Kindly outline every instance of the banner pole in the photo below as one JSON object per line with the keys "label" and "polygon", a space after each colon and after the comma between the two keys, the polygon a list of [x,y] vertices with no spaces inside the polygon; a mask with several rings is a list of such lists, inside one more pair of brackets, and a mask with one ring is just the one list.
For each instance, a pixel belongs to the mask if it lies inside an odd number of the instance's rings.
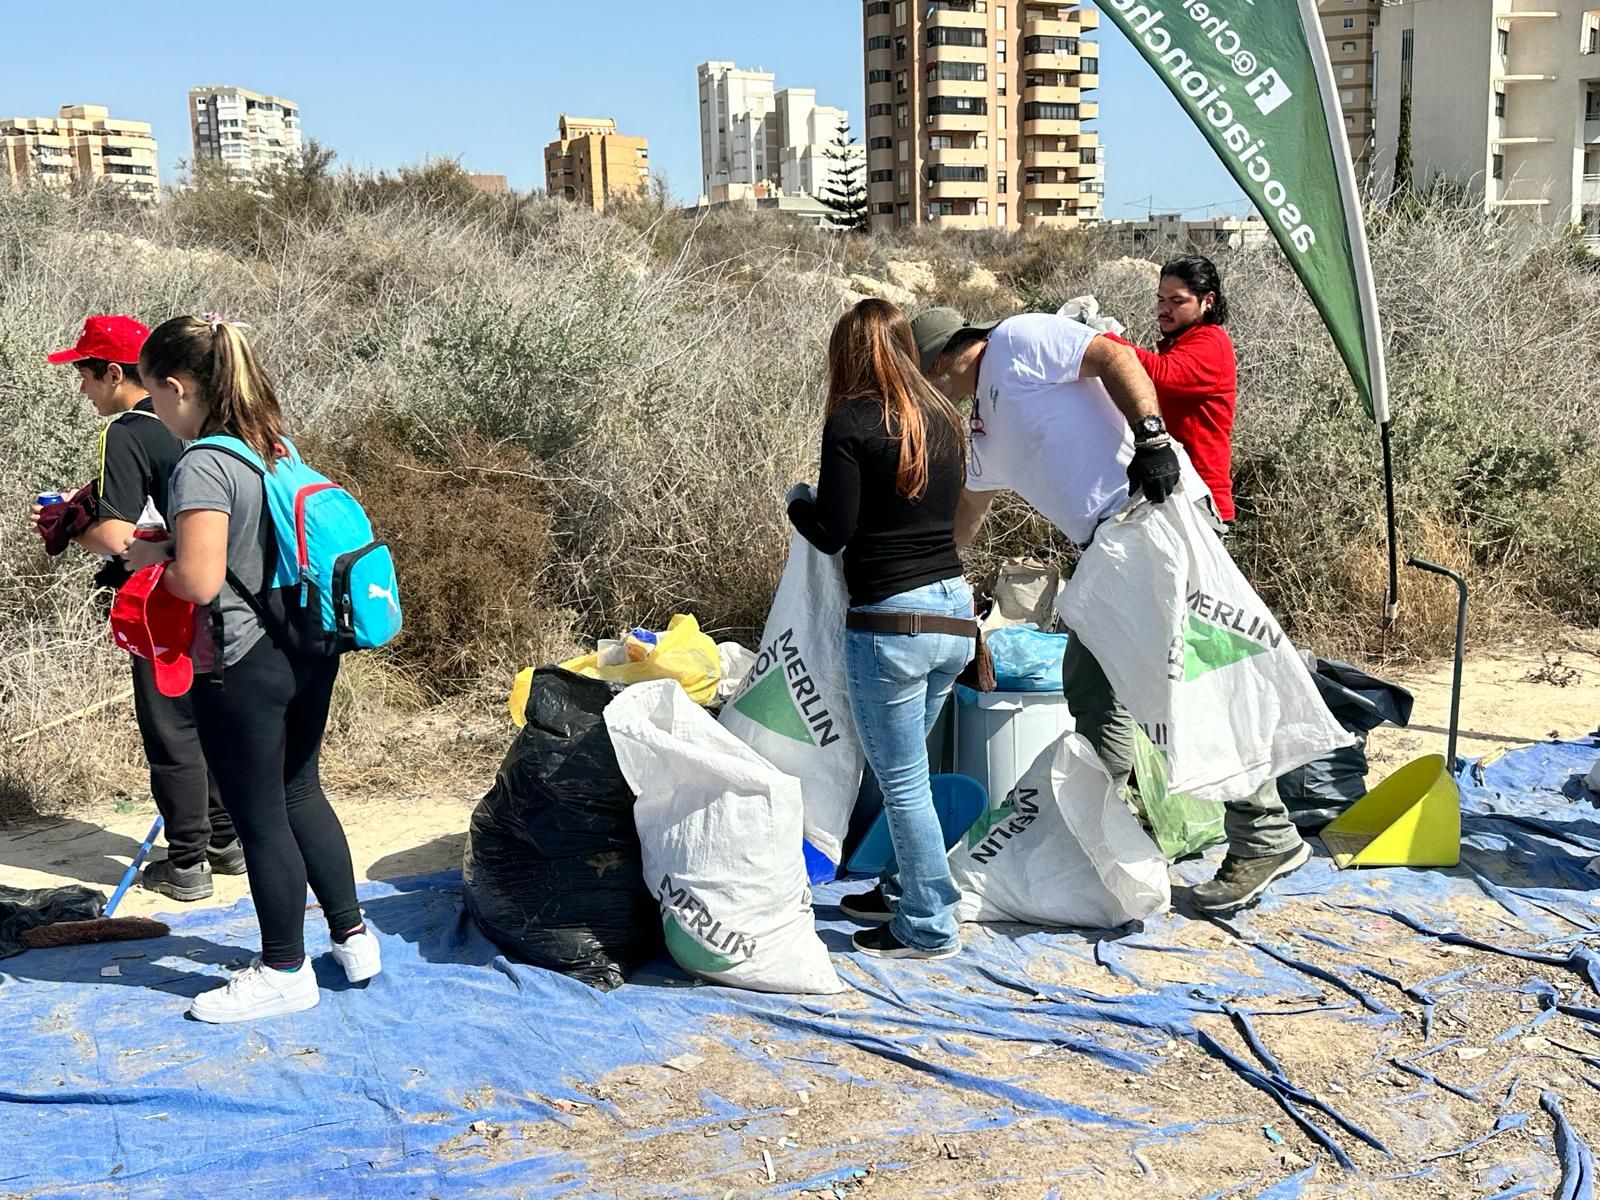
{"label": "banner pole", "polygon": [[1388,562],[1388,583],[1382,628],[1388,630],[1394,625],[1398,614],[1398,577],[1399,563],[1395,493],[1391,441],[1391,424],[1386,420],[1380,427],[1380,434],[1386,507]]}

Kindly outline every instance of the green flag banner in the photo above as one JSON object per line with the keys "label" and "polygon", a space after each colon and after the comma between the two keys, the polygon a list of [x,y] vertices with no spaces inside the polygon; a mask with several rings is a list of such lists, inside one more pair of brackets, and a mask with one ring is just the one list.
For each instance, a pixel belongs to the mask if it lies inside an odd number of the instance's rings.
{"label": "green flag banner", "polygon": [[1362,209],[1332,70],[1314,0],[1096,0],[1166,84],[1269,225],[1325,323],[1367,409],[1383,431],[1385,485],[1389,504],[1390,592],[1387,616],[1392,620],[1397,599],[1397,571],[1388,429],[1390,416],[1380,326]]}

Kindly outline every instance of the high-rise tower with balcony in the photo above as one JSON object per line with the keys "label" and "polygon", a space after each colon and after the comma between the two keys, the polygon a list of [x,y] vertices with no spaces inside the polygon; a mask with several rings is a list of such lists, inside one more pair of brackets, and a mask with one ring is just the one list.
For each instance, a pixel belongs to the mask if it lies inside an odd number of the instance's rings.
{"label": "high-rise tower with balcony", "polygon": [[1052,225],[1069,227],[1100,219],[1103,192],[1099,136],[1084,127],[1098,116],[1098,104],[1085,95],[1098,87],[1098,45],[1084,36],[1098,28],[1099,12],[1067,0],[864,0],[864,57],[867,110],[865,129],[870,209],[875,229],[926,223],[944,227],[1017,229]]}

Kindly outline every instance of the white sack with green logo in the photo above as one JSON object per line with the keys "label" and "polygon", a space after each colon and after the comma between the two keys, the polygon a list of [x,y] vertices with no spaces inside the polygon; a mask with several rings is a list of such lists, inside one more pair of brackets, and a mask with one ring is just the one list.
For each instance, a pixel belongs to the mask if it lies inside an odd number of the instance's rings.
{"label": "white sack with green logo", "polygon": [[[844,653],[844,623],[849,601],[840,559],[822,554],[796,533],[757,651],[756,661],[741,692],[722,710],[721,724],[778,769],[800,781],[806,841],[832,865],[837,867],[866,762],[850,708]],[[811,878],[833,878],[828,870]]]}
{"label": "white sack with green logo", "polygon": [[948,856],[953,878],[964,894],[956,915],[963,921],[1018,921],[1041,925],[1106,929],[1152,916],[1169,908],[1172,895],[1165,857],[1133,815],[1090,746],[1078,733],[1068,733],[1038,756],[1003,803],[980,818]]}
{"label": "white sack with green logo", "polygon": [[1199,800],[1219,802],[1246,798],[1273,779],[1354,741],[1327,709],[1295,648],[1197,509],[1180,491],[1160,506],[1140,501],[1099,528],[1060,598],[1060,617],[1100,662],[1118,698],[1168,761],[1168,790]]}
{"label": "white sack with green logo", "polygon": [[641,843],[645,882],[660,905],[667,949],[682,969],[710,981],[763,992],[825,994],[844,990],[818,935],[802,855],[802,822],[798,782],[778,771],[723,728],[672,679],[634,685],[612,701],[603,714],[621,771],[638,798],[633,812]]}

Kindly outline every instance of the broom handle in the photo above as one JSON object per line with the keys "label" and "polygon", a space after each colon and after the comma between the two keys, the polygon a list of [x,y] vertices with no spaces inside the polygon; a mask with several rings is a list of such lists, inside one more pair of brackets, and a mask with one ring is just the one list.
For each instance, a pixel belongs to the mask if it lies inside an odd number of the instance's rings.
{"label": "broom handle", "polygon": [[134,694],[132,688],[118,694],[79,709],[32,729],[12,737],[11,744],[20,744],[42,733],[73,721],[115,704],[131,699]]}
{"label": "broom handle", "polygon": [[102,914],[103,918],[110,918],[132,884],[142,863],[152,847],[163,826],[163,819],[159,814],[139,849],[136,853]]}

